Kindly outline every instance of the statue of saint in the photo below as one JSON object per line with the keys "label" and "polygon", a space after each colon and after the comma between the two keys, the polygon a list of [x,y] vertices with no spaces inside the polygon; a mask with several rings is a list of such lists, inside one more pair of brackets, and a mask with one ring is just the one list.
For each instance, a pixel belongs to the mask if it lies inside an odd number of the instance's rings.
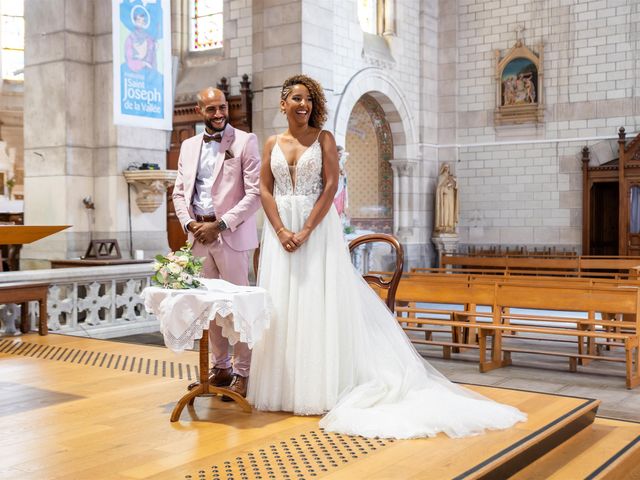
{"label": "statue of saint", "polygon": [[459,219],[459,206],[458,197],[457,180],[450,172],[448,164],[443,164],[441,168],[437,183],[435,209],[435,220],[434,231],[437,233],[455,233],[457,224]]}

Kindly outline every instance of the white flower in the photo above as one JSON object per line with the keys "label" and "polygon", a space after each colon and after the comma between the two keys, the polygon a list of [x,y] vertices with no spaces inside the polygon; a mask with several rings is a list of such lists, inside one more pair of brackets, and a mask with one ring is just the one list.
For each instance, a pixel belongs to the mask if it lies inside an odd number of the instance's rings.
{"label": "white flower", "polygon": [[171,263],[168,264],[168,269],[171,274],[176,275],[180,274],[181,270],[182,272],[182,267],[176,263],[171,262]]}
{"label": "white flower", "polygon": [[180,289],[197,287],[199,283],[197,279],[200,275],[204,258],[194,257],[191,251],[191,245],[187,243],[186,245],[176,252],[170,252],[160,260],[156,260],[152,266],[157,273],[155,278],[157,282],[162,284],[164,288]]}
{"label": "white flower", "polygon": [[168,280],[169,272],[167,268],[163,266],[159,271],[160,274],[164,284],[166,284]]}

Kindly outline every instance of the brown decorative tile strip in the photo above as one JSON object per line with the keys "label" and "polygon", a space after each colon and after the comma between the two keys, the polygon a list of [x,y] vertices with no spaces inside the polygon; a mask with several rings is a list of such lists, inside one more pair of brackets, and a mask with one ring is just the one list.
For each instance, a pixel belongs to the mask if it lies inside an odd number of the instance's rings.
{"label": "brown decorative tile strip", "polygon": [[192,380],[198,378],[198,369],[196,365],[179,363],[170,361],[144,358],[120,354],[104,353],[95,351],[25,342],[9,339],[2,339],[0,343],[0,354],[14,355],[58,361],[88,366],[118,370],[162,377]]}

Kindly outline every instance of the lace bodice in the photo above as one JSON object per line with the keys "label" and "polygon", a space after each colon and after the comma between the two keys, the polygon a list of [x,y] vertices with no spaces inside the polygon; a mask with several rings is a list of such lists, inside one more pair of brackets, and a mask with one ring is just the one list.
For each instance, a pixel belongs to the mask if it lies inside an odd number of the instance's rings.
{"label": "lace bodice", "polygon": [[321,194],[323,188],[322,175],[322,149],[319,141],[317,140],[304,151],[291,171],[283,152],[276,139],[276,143],[273,148],[271,154],[271,167],[274,178],[274,197],[295,195],[298,196],[309,196],[315,199]]}

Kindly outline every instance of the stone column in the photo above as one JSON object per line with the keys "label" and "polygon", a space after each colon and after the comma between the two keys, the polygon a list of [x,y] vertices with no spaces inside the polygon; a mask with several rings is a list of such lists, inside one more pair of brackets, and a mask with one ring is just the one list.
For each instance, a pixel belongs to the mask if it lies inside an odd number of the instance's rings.
{"label": "stone column", "polygon": [[280,89],[283,81],[291,75],[304,73],[319,81],[327,91],[327,101],[332,104],[333,75],[331,65],[326,61],[332,56],[332,43],[326,40],[332,38],[333,30],[333,2],[329,0],[322,2],[311,0],[254,0],[252,5],[253,11],[253,82],[252,87],[255,93],[253,101],[254,114],[253,121],[254,131],[264,141],[268,136],[286,130],[286,120],[279,112]]}
{"label": "stone column", "polygon": [[[127,202],[127,185],[122,173],[130,162],[152,162],[165,166],[166,132],[145,129],[114,126],[112,122],[111,3],[100,0],[31,0],[25,3],[25,83],[24,106],[25,206],[25,225],[72,225],[67,230],[24,247],[22,251],[22,268],[46,267],[50,259],[74,258],[83,255],[91,238],[116,238],[125,258],[129,256],[129,216]],[[166,251],[166,206],[151,214],[141,214],[132,200],[133,249],[146,249],[150,254]],[[95,225],[81,201],[90,196],[95,206]]]}
{"label": "stone column", "polygon": [[397,218],[398,218],[396,235],[402,243],[410,240],[413,234],[413,227],[411,219],[411,204],[410,199],[412,194],[411,183],[415,168],[418,163],[416,160],[402,159],[400,160],[391,160],[390,163],[397,179],[394,186],[397,189],[394,195],[395,201],[394,210]]}
{"label": "stone column", "polygon": [[302,55],[301,41],[302,18],[302,6],[300,0],[276,2],[265,0],[253,0],[253,82],[252,87],[255,92],[253,102],[254,115],[253,120],[254,132],[260,136],[263,142],[270,135],[283,131],[286,127],[286,121],[279,111],[280,86],[286,77],[302,71],[301,59]]}
{"label": "stone column", "polygon": [[459,240],[457,233],[445,233],[435,232],[432,237],[432,241],[435,246],[437,253],[437,266],[440,267],[440,259],[443,254],[452,254],[457,252]]}

